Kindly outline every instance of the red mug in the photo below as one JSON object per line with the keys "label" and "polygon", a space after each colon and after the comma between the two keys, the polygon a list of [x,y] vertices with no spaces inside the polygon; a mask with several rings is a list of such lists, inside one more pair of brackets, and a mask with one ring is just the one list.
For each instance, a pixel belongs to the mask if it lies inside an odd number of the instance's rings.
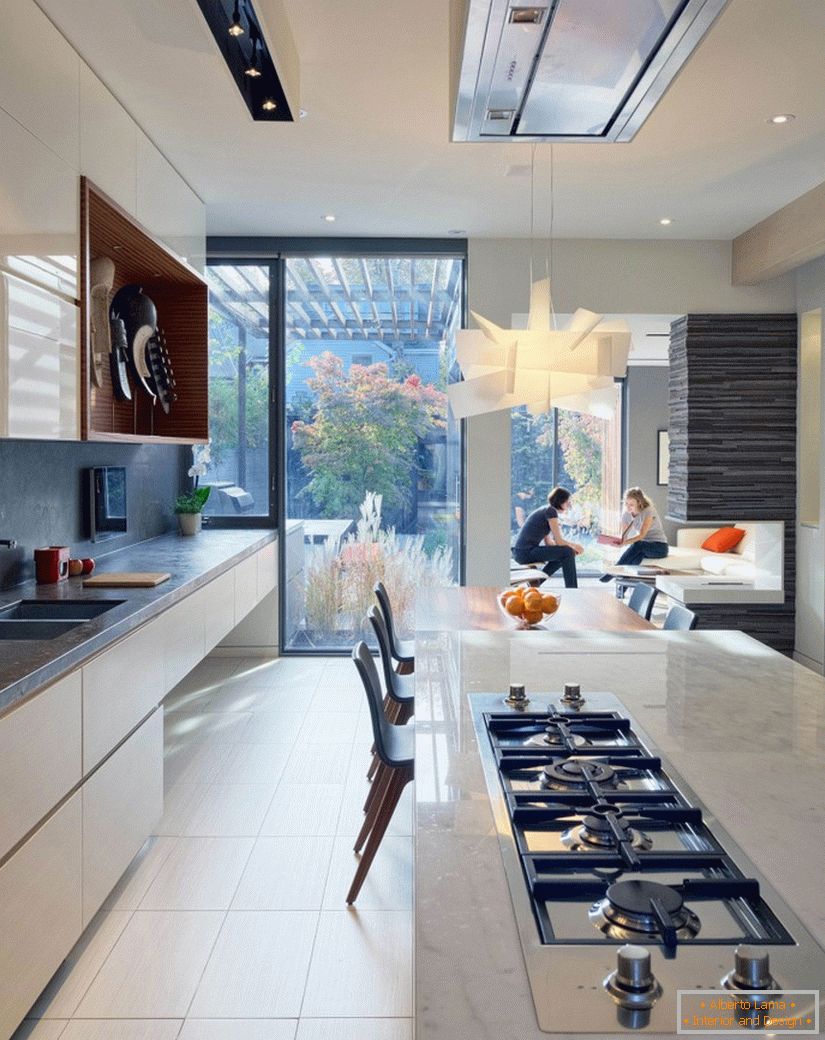
{"label": "red mug", "polygon": [[34,550],[37,582],[42,584],[49,583],[54,583],[67,578],[70,552],[69,546],[50,546]]}

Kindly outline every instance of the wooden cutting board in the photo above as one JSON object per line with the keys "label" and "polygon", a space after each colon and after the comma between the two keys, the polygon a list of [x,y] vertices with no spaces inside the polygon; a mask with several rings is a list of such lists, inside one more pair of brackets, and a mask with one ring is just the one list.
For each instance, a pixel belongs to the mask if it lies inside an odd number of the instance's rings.
{"label": "wooden cutting board", "polygon": [[172,576],[167,572],[109,572],[90,576],[83,581],[83,586],[103,588],[154,587],[168,580]]}

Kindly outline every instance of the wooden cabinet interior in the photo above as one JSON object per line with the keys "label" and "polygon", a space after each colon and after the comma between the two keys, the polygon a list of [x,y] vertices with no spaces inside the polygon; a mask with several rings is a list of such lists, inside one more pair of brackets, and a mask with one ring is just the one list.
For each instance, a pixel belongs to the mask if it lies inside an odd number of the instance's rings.
{"label": "wooden cabinet interior", "polygon": [[[86,178],[81,177],[81,426],[83,439],[175,443],[205,443],[208,438],[208,289],[200,275],[171,252]],[[102,387],[95,386],[91,378],[90,291],[90,261],[98,256],[109,256],[116,266],[113,293],[130,282],[141,286],[157,307],[158,325],[164,330],[174,371],[177,397],[168,415],[132,382],[132,400],[119,401],[113,393],[107,359]]]}

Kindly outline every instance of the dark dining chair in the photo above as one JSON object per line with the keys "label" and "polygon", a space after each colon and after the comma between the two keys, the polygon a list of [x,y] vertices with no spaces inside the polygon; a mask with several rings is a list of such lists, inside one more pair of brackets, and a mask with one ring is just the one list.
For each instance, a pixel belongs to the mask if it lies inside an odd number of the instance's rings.
{"label": "dark dining chair", "polygon": [[384,704],[388,719],[395,724],[405,724],[414,713],[414,680],[412,675],[402,675],[395,671],[390,646],[388,630],[381,606],[371,606],[366,614],[375,633],[383,670],[385,694]]}
{"label": "dark dining chair", "polygon": [[682,605],[676,604],[668,610],[662,626],[663,630],[676,630],[685,631],[694,630],[697,625],[697,615]]}
{"label": "dark dining chair", "polygon": [[397,664],[397,670],[403,674],[408,674],[414,671],[414,642],[410,640],[402,640],[398,639],[395,629],[391,605],[387,591],[383,583],[379,581],[374,587],[374,592],[384,615],[387,631],[391,656]]}
{"label": "dark dining chair", "polygon": [[[378,644],[384,676],[385,690],[383,704],[388,719],[393,725],[404,725],[414,713],[414,679],[412,675],[402,675],[395,671],[389,647],[389,640],[385,621],[380,606],[369,607],[367,616],[374,630]],[[380,762],[373,744],[372,759],[367,775],[367,780],[372,780]],[[374,794],[374,788],[368,796],[364,808],[366,812]]]}
{"label": "dark dining chair", "polygon": [[635,586],[627,605],[648,622],[650,620],[654,604],[658,594],[658,590],[653,586],[640,582]]}
{"label": "dark dining chair", "polygon": [[414,732],[411,727],[394,725],[387,719],[384,709],[384,697],[373,657],[365,642],[361,641],[353,648],[352,657],[364,686],[371,717],[375,750],[379,763],[371,791],[365,819],[354,846],[355,853],[363,852],[346,899],[347,905],[355,902],[405,787],[414,778]]}

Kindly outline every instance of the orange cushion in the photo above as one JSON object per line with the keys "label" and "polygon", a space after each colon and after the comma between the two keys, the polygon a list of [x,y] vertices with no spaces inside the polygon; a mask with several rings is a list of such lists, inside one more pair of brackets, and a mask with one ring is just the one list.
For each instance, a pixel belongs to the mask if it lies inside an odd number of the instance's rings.
{"label": "orange cushion", "polygon": [[731,551],[744,537],[746,533],[744,529],[729,527],[723,527],[707,537],[700,547],[711,552],[724,553]]}

